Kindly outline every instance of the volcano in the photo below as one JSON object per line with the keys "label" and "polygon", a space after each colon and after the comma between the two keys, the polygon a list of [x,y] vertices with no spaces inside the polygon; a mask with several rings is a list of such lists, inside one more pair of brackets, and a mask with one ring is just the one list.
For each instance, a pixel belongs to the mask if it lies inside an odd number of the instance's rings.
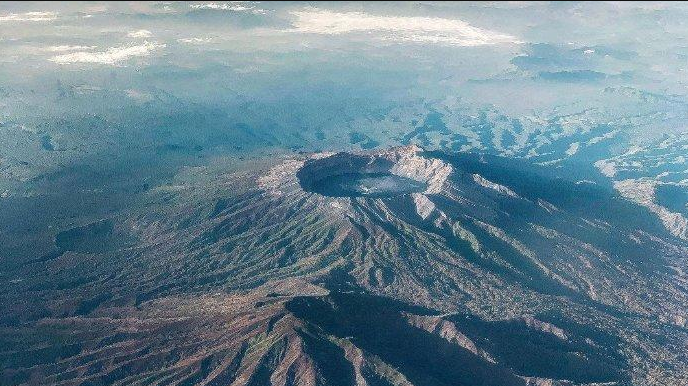
{"label": "volcano", "polygon": [[[486,155],[428,152],[415,145],[375,151],[301,154],[238,170],[194,169],[176,185],[151,190],[147,206],[99,222],[69,229],[57,236],[56,252],[14,268],[12,274],[26,279],[2,290],[7,312],[1,317],[5,347],[18,347],[2,353],[3,384],[343,385],[631,385],[661,379],[663,384],[682,384],[688,371],[686,307],[688,303],[687,244],[669,235],[653,216],[601,186],[581,184],[552,176],[542,167]],[[95,230],[108,235],[88,239]]]}

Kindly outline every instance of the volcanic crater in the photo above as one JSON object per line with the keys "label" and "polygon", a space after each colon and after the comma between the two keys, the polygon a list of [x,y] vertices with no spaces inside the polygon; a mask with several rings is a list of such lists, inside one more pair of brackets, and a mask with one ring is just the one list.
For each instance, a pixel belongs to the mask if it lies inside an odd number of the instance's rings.
{"label": "volcanic crater", "polygon": [[451,166],[439,160],[424,157],[420,148],[416,146],[407,146],[378,151],[353,153],[345,152],[307,159],[296,173],[299,184],[304,191],[331,197],[387,197],[418,193],[436,193],[441,189],[442,185],[452,171]]}

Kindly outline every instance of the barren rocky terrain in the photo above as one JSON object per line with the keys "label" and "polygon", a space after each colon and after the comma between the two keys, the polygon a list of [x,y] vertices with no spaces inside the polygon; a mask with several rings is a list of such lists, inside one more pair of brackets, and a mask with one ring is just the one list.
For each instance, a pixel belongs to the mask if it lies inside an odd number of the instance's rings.
{"label": "barren rocky terrain", "polygon": [[[148,198],[156,206],[63,231],[55,237],[54,251],[13,268],[14,285],[3,289],[3,384],[404,385],[511,385],[668,384],[686,383],[686,322],[688,245],[667,233],[658,219],[609,190],[549,178],[531,165],[526,171],[513,162],[495,157],[427,152],[416,146],[350,153],[313,153],[276,161],[258,168],[230,172],[194,170],[208,176],[202,181],[179,181],[179,185],[151,191]],[[326,196],[316,191],[338,174],[356,183],[366,176],[374,190],[330,190]],[[411,188],[387,183],[390,175],[416,182]]]}

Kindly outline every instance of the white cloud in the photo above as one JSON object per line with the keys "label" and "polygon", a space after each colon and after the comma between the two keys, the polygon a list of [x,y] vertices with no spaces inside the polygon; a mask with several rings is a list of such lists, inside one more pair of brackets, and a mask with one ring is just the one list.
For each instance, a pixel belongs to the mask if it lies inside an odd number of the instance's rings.
{"label": "white cloud", "polygon": [[47,47],[46,46],[45,51],[52,52],[64,52],[82,50],[92,50],[98,47],[96,46],[82,46],[74,45],[76,46],[68,45],[59,45],[57,46],[53,46]]}
{"label": "white cloud", "polygon": [[461,20],[432,17],[411,17],[377,16],[359,12],[351,12],[341,13],[309,7],[302,11],[295,11],[290,13],[297,18],[293,24],[293,32],[335,35],[349,33],[362,33],[379,32],[383,34],[379,38],[385,40],[427,43],[440,43],[464,46],[474,46],[503,43],[521,43],[513,36],[475,27]]}
{"label": "white cloud", "polygon": [[0,22],[15,21],[51,21],[57,19],[57,13],[53,12],[28,12],[26,13],[12,13],[0,15]]}
{"label": "white cloud", "polygon": [[93,5],[85,7],[82,11],[90,14],[97,13],[103,13],[108,11],[108,6],[104,4],[95,4],[97,5]]}
{"label": "white cloud", "polygon": [[249,12],[255,14],[265,14],[266,10],[254,7],[259,2],[243,1],[234,1],[227,3],[213,3],[215,2],[200,4],[191,4],[190,7],[194,9],[219,10],[239,12]]}
{"label": "white cloud", "polygon": [[116,64],[134,57],[143,57],[151,55],[155,50],[166,47],[165,45],[147,41],[142,44],[128,46],[112,47],[105,51],[97,52],[81,51],[55,56],[48,60],[60,64],[84,63],[107,64]]}
{"label": "white cloud", "polygon": [[148,38],[153,36],[152,32],[148,30],[142,29],[138,30],[129,32],[127,36],[129,37],[138,38]]}
{"label": "white cloud", "polygon": [[177,39],[177,42],[187,44],[201,44],[210,43],[213,39],[208,37],[206,38],[193,37],[191,38],[183,38]]}

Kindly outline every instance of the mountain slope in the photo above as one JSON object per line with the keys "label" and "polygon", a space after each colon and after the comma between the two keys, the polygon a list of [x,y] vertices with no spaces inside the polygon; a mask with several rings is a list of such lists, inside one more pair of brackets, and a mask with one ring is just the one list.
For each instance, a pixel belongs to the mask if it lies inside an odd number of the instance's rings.
{"label": "mountain slope", "polygon": [[[413,146],[361,153],[310,154],[227,173],[200,168],[192,171],[195,178],[152,190],[147,207],[59,232],[52,252],[11,269],[22,280],[3,290],[2,349],[4,384],[31,384],[419,385],[622,384],[680,384],[688,379],[686,364],[687,244],[667,233],[656,217],[601,186],[570,182],[547,174],[547,169],[487,156],[430,153]],[[17,349],[19,340],[32,342]]]}

